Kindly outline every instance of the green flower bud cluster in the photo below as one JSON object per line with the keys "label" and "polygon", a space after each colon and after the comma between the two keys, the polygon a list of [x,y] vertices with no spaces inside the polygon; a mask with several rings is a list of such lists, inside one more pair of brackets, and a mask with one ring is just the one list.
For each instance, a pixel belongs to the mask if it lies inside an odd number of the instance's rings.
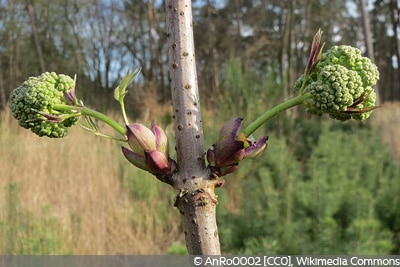
{"label": "green flower bud cluster", "polygon": [[303,75],[295,84],[295,90],[311,94],[311,96],[306,103],[309,112],[315,114],[320,114],[327,113],[333,118],[343,121],[351,119],[363,120],[369,117],[375,106],[376,95],[372,87],[379,80],[379,73],[377,67],[367,58],[362,56],[360,50],[350,46],[343,45],[333,47],[321,55],[320,59],[307,76]]}
{"label": "green flower bud cluster", "polygon": [[53,108],[58,104],[71,104],[71,96],[74,96],[74,89],[75,83],[73,79],[66,75],[47,72],[37,77],[31,77],[20,85],[20,86],[13,90],[10,96],[10,108],[14,116],[18,121],[20,126],[30,130],[40,136],[46,136],[56,138],[60,138],[66,136],[68,128],[76,124],[79,118],[79,114],[63,113]]}

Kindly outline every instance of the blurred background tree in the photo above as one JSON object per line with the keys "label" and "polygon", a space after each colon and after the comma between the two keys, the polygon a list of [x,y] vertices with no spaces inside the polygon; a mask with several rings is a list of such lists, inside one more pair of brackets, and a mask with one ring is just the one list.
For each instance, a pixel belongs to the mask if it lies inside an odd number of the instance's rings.
{"label": "blurred background tree", "polygon": [[[218,210],[223,252],[253,254],[273,253],[296,254],[400,254],[400,188],[400,167],[398,161],[400,154],[398,110],[400,106],[388,104],[400,100],[399,2],[394,0],[366,1],[374,58],[382,76],[378,84],[381,105],[388,107],[376,110],[372,123],[335,123],[308,116],[301,108],[283,114],[258,131],[270,136],[269,147],[261,160],[243,163],[238,172],[227,177],[226,185],[218,190],[220,204]],[[167,127],[171,122],[164,0],[55,0],[51,2],[42,0],[0,0],[0,110],[6,110],[10,91],[29,77],[48,70],[77,76],[77,91],[88,105],[100,110],[113,112],[117,104],[113,99],[113,89],[128,70],[141,65],[143,71],[125,100],[130,117],[144,121],[158,120]],[[291,85],[304,71],[313,35],[321,27],[326,48],[336,44],[352,45],[367,53],[365,26],[359,0],[334,1],[324,0],[193,0],[194,28],[199,86],[203,104],[206,144],[210,145],[216,140],[218,124],[237,115],[249,121],[268,108],[292,95]],[[0,243],[0,252],[7,253],[85,253],[163,253],[181,251],[182,236],[174,237],[179,231],[175,215],[165,208],[173,198],[160,186],[130,167],[122,159],[113,174],[128,192],[130,204],[136,210],[128,215],[126,245],[138,235],[137,245],[142,243],[146,234],[151,241],[149,222],[157,238],[163,241],[151,243],[150,250],[140,247],[121,248],[119,238],[102,246],[98,241],[84,243],[99,244],[97,248],[79,248],[79,241],[68,247],[62,241],[70,232],[57,236],[58,224],[49,210],[34,226],[51,221],[52,228],[44,233],[51,237],[53,250],[35,249],[42,242],[29,240],[30,228],[19,227],[20,219],[31,212],[18,207],[17,190],[4,200],[11,207],[5,215],[0,212],[0,231],[7,233],[6,243]],[[8,130],[12,124],[5,115],[0,120],[2,162],[13,164],[15,170],[22,156],[28,157],[29,150],[18,153],[16,137]],[[13,174],[11,167],[0,168],[0,182],[9,189],[21,180],[21,173]],[[22,237],[33,246],[14,249],[16,245],[10,241]],[[46,179],[52,164],[47,164],[37,179]],[[64,171],[73,173],[72,177],[80,177],[72,165]],[[73,231],[73,237],[80,241],[81,231]],[[82,214],[72,213],[73,218],[84,218]],[[131,203],[146,202],[140,208]],[[149,205],[153,207],[152,212],[147,213]],[[37,142],[26,139],[27,144]],[[383,140],[391,142],[389,148]]]}
{"label": "blurred background tree", "polygon": [[[160,101],[164,102],[169,100],[164,12],[164,1],[159,0],[89,1],[75,0],[71,1],[57,0],[52,6],[45,1],[18,0],[14,1],[2,0],[0,4],[0,64],[0,107],[4,110],[10,90],[31,75],[50,70],[78,75],[80,86],[89,92],[96,91],[96,103],[109,104],[106,99],[99,102],[99,95],[108,94],[123,73],[139,64],[142,68],[142,85],[147,90],[154,89]],[[252,73],[261,79],[271,71],[275,71],[277,80],[283,89],[283,98],[291,95],[290,86],[303,70],[310,43],[303,40],[310,40],[318,27],[323,30],[327,47],[338,43],[356,46],[367,52],[367,45],[359,0],[336,1],[315,0],[299,1],[195,0],[194,5],[195,22],[194,26],[200,86],[211,105],[214,95],[220,92],[225,75],[223,66],[227,64],[232,56],[239,57],[243,73]],[[400,87],[398,66],[400,60],[398,3],[394,0],[366,1],[374,51],[374,57],[382,75],[379,85],[382,102],[400,100]]]}

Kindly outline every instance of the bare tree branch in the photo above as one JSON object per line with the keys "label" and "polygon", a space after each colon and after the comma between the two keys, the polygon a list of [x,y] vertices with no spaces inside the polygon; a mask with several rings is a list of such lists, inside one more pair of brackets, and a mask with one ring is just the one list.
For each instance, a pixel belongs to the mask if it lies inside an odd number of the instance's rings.
{"label": "bare tree branch", "polygon": [[217,203],[214,188],[219,182],[217,178],[213,177],[205,166],[205,157],[203,141],[203,135],[195,60],[193,33],[191,0],[170,0],[166,2],[170,73],[171,81],[171,91],[174,111],[176,144],[178,164],[179,171],[173,176],[173,185],[179,192],[175,204],[184,218],[185,236],[187,247],[190,254],[199,255],[204,254],[211,255],[220,254],[220,247],[215,215],[215,211]]}

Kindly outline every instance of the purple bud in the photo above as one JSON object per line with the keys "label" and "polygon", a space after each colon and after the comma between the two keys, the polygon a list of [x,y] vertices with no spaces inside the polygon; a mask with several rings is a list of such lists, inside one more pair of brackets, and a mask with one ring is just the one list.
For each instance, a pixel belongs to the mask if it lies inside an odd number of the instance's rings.
{"label": "purple bud", "polygon": [[263,137],[256,141],[249,140],[244,134],[239,132],[242,120],[241,117],[227,121],[221,128],[217,142],[207,151],[207,159],[211,167],[215,167],[215,173],[221,176],[234,172],[238,167],[239,162],[245,158],[255,158],[263,152],[267,146],[268,136]]}
{"label": "purple bud", "polygon": [[165,175],[170,174],[176,170],[177,166],[176,162],[169,157],[168,146],[168,139],[163,129],[157,125],[153,125],[152,130],[139,123],[134,123],[127,126],[127,133],[128,143],[132,151],[123,147],[122,150],[126,158],[134,165],[155,175]]}
{"label": "purple bud", "polygon": [[322,44],[321,46],[321,40],[322,32],[320,28],[317,33],[314,36],[311,48],[311,50],[308,62],[306,69],[306,73],[309,74],[317,63],[318,63],[321,57],[322,49],[324,45]]}
{"label": "purple bud", "polygon": [[[210,151],[210,158],[214,157],[213,158],[214,163],[216,167],[224,167],[236,164],[242,160],[245,155],[244,146],[244,142],[237,139],[238,133],[243,119],[239,118],[235,118],[228,121],[224,123],[220,130],[219,137],[216,144],[213,145],[213,149],[214,150]],[[215,153],[212,156],[212,151]]]}

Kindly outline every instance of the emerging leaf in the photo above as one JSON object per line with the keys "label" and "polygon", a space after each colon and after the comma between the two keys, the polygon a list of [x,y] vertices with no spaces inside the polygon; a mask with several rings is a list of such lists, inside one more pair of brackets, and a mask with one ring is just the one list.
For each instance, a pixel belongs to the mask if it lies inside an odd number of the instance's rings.
{"label": "emerging leaf", "polygon": [[140,72],[140,68],[138,68],[133,71],[134,72],[129,72],[121,81],[119,85],[115,88],[114,93],[114,97],[117,101],[122,102],[126,94],[128,93],[127,88],[132,82],[135,76]]}

